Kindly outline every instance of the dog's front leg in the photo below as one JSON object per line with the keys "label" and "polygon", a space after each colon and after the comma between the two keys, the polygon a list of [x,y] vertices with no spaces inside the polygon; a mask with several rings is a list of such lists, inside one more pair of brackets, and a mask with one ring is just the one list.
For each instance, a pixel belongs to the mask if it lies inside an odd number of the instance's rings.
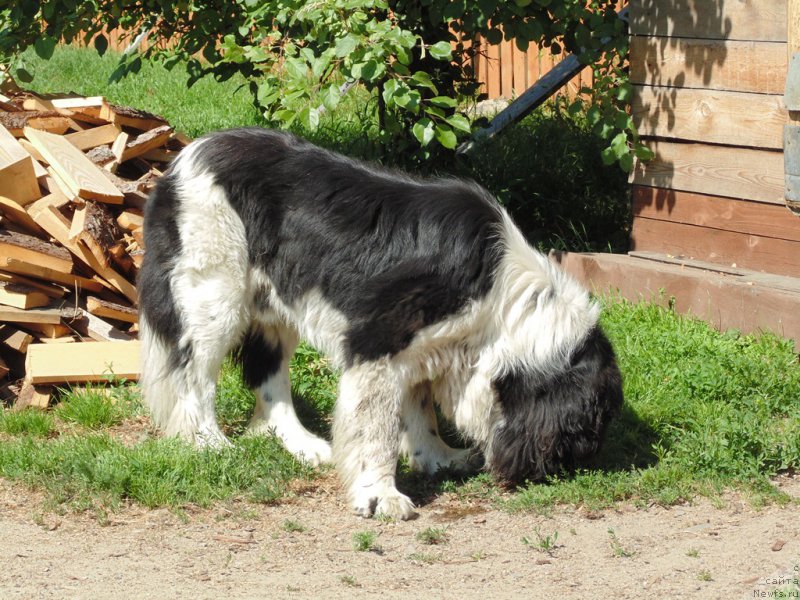
{"label": "dog's front leg", "polygon": [[346,487],[351,505],[359,516],[383,515],[404,520],[414,515],[414,506],[410,499],[397,490],[395,480],[399,446],[401,405],[406,388],[398,372],[388,358],[351,367],[343,373],[334,417],[333,434],[334,461]]}

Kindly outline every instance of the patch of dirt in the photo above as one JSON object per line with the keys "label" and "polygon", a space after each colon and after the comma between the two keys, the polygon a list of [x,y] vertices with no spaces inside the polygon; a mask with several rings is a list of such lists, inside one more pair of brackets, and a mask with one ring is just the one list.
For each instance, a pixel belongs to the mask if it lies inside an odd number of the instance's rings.
{"label": "patch of dirt", "polygon": [[[467,503],[445,493],[420,509],[417,520],[393,523],[359,519],[348,511],[335,478],[326,478],[312,489],[297,490],[298,499],[275,508],[230,502],[210,510],[191,510],[184,515],[132,506],[110,515],[106,525],[87,515],[41,514],[41,497],[21,486],[0,481],[0,596],[6,600],[38,598],[189,598],[193,600],[263,598],[360,598],[379,594],[384,598],[632,598],[765,597],[771,591],[793,589],[800,573],[800,475],[782,477],[775,483],[796,500],[786,507],[772,506],[757,510],[735,495],[728,495],[721,509],[704,500],[686,506],[637,508],[625,505],[606,511],[561,508],[548,516],[506,513],[480,503]],[[367,530],[377,533],[375,551],[355,552],[352,535]],[[444,543],[428,545],[417,539],[417,533],[431,527],[447,529]],[[551,546],[549,553],[540,548],[540,539]]]}

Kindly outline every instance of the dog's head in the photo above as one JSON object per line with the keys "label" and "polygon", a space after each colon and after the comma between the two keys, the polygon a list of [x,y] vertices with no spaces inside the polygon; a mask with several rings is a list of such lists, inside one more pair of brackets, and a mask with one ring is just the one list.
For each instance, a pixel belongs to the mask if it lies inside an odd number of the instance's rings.
{"label": "dog's head", "polygon": [[620,410],[623,400],[622,381],[611,344],[599,328],[594,328],[572,354],[567,369],[554,375],[543,374],[533,369],[517,368],[492,382],[502,414],[502,424],[494,430],[487,467],[493,474],[506,483],[520,483],[526,480],[539,480],[564,468],[572,468],[599,450],[608,421]]}

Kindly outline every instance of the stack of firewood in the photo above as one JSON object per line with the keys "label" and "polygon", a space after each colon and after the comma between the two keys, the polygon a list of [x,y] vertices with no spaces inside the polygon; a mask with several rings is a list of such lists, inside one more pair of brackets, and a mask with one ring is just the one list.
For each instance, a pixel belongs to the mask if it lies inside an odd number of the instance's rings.
{"label": "stack of firewood", "polygon": [[0,399],[22,406],[47,406],[53,385],[98,381],[108,378],[136,379],[139,369],[136,279],[145,248],[142,234],[143,208],[156,179],[189,139],[174,131],[163,118],[130,108],[113,105],[102,97],[42,96],[19,92],[0,96]]}

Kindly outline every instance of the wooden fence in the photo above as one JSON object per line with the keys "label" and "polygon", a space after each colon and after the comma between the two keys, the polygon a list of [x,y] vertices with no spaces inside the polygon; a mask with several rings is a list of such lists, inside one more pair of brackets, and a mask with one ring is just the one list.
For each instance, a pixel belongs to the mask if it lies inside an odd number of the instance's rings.
{"label": "wooden fence", "polygon": [[[504,98],[510,100],[519,96],[563,59],[567,54],[552,55],[549,49],[532,46],[525,52],[519,50],[513,41],[504,41],[497,45],[491,45],[481,38],[476,42],[480,50],[473,61],[474,74],[480,83],[481,94],[490,99]],[[588,66],[558,92],[571,97],[578,95],[582,87],[592,85],[592,72]]]}

